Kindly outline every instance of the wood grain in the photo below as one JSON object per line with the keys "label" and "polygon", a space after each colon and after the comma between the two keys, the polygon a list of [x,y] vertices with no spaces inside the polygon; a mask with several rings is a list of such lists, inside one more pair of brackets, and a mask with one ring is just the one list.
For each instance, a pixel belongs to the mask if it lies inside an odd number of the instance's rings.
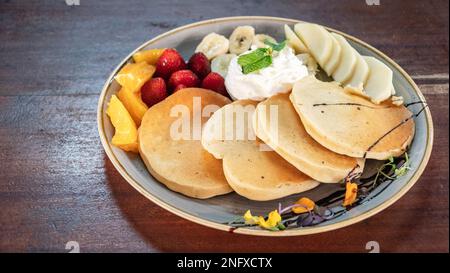
{"label": "wood grain", "polygon": [[[449,177],[448,144],[449,89],[448,76],[448,1],[381,1],[381,6],[367,6],[363,0],[327,1],[270,1],[260,0],[238,1],[150,1],[82,1],[80,6],[67,6],[64,1],[0,1],[0,134],[0,252],[64,252],[66,241],[78,241],[82,252],[200,252],[204,251],[223,252],[365,252],[365,243],[374,239],[380,243],[382,252],[448,252]],[[103,152],[96,128],[96,103],[103,83],[118,61],[141,43],[160,33],[181,25],[205,19],[231,15],[271,15],[317,22],[351,34],[377,47],[401,65],[416,81],[428,100],[435,124],[434,150],[426,171],[410,192],[385,211],[361,223],[339,230],[311,236],[288,238],[258,238],[221,232],[186,221],[158,207],[139,194],[119,175]]]}

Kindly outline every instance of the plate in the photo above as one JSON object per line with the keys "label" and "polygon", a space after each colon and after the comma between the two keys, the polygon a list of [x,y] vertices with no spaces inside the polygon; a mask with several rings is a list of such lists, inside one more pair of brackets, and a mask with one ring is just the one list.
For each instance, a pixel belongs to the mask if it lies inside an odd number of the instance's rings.
{"label": "plate", "polygon": [[[214,32],[224,35],[228,37],[234,28],[241,25],[251,25],[255,28],[257,33],[265,33],[279,40],[284,39],[284,24],[292,25],[301,21],[291,19],[272,17],[254,16],[221,18],[203,21],[183,26],[162,34],[152,39],[138,47],[119,63],[107,80],[100,95],[97,113],[98,129],[102,144],[107,155],[115,167],[125,180],[148,199],[165,209],[177,215],[194,222],[213,228],[225,231],[243,234],[269,236],[289,236],[304,235],[334,230],[353,224],[368,218],[385,209],[402,197],[417,181],[424,170],[429,159],[432,148],[433,136],[433,125],[430,112],[427,107],[415,120],[416,128],[414,140],[408,152],[411,160],[410,170],[403,176],[396,179],[373,194],[368,201],[360,204],[332,219],[313,226],[305,227],[295,227],[276,232],[261,229],[257,227],[246,227],[234,228],[227,224],[231,220],[242,215],[249,208],[254,215],[264,215],[278,207],[278,204],[291,204],[301,196],[307,196],[314,200],[333,190],[333,185],[324,184],[310,191],[276,200],[262,202],[252,201],[233,193],[204,200],[190,198],[172,191],[167,188],[150,175],[139,156],[125,152],[109,143],[115,131],[106,114],[107,103],[112,95],[119,91],[120,86],[113,78],[122,67],[131,60],[131,56],[136,52],[144,49],[157,48],[176,48],[186,60],[193,53],[196,46],[205,35]],[[391,68],[394,74],[393,83],[398,95],[404,96],[405,102],[420,101],[425,102],[425,99],[417,86],[408,74],[397,64],[383,53],[357,38],[327,27],[329,31],[338,33],[344,36],[359,53],[375,57],[383,62]],[[422,104],[411,105],[410,110],[416,113],[422,109]]]}

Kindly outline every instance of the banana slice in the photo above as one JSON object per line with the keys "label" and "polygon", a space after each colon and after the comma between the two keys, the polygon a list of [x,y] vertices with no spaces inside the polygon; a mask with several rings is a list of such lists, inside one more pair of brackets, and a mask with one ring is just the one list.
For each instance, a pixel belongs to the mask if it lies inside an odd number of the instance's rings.
{"label": "banana slice", "polygon": [[330,35],[330,36],[332,40],[332,52],[330,58],[326,64],[322,67],[325,72],[326,72],[328,76],[331,76],[332,74],[336,69],[340,61],[341,54],[342,50],[340,45],[339,43],[334,36]]}
{"label": "banana slice", "polygon": [[355,69],[357,60],[356,52],[346,40],[344,37],[336,33],[331,33],[336,39],[341,47],[342,51],[341,54],[340,61],[336,69],[332,74],[333,79],[339,83],[343,83],[350,79]]}
{"label": "banana slice", "polygon": [[367,56],[362,56],[367,63],[370,70],[370,74],[364,87],[364,92],[371,98],[372,102],[378,104],[383,101],[391,97],[393,88],[392,80],[393,78],[393,73],[391,69],[386,65],[384,63],[373,57]]}
{"label": "banana slice", "polygon": [[288,45],[294,49],[294,50],[297,54],[304,53],[308,53],[309,51],[307,47],[305,45],[300,39],[288,25],[284,25],[285,35],[287,42]]}
{"label": "banana slice", "polygon": [[224,78],[226,77],[228,70],[229,64],[232,59],[232,58],[236,56],[235,54],[223,54],[214,58],[211,62],[211,71],[214,72],[218,73]]}
{"label": "banana slice", "polygon": [[254,36],[251,46],[252,47],[254,46],[258,48],[263,48],[269,46],[265,44],[265,41],[268,41],[272,43],[277,43],[277,41],[272,37],[268,35],[264,34],[258,34]]}
{"label": "banana slice", "polygon": [[327,30],[323,27],[316,24],[306,23],[297,23],[294,27],[295,32],[301,39],[305,44],[309,50],[312,55],[316,60],[321,67],[328,61],[331,55],[332,49],[332,40]]}
{"label": "banana slice", "polygon": [[356,88],[359,88],[364,86],[366,82],[369,75],[369,67],[368,65],[362,56],[355,50],[354,49],[356,57],[357,58],[356,65],[354,72],[352,76],[346,83],[346,85],[349,85]]}
{"label": "banana slice", "polygon": [[318,65],[314,58],[308,53],[297,54],[296,56],[303,64],[307,66],[308,71],[309,75],[315,75],[318,69]]}
{"label": "banana slice", "polygon": [[229,49],[230,53],[236,54],[240,55],[239,54],[243,53],[249,49],[253,41],[253,39],[255,35],[255,30],[253,27],[249,26],[239,26],[234,30],[229,38],[230,46],[229,44]]}
{"label": "banana slice", "polygon": [[210,60],[219,55],[227,53],[229,49],[229,40],[225,37],[221,35],[217,34],[213,32],[204,37],[196,49],[195,52],[200,52],[204,53],[209,60]]}

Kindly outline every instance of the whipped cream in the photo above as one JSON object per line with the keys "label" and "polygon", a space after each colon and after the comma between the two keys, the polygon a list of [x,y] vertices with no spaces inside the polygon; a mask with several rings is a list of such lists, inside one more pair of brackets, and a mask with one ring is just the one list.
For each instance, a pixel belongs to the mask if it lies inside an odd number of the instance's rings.
{"label": "whipped cream", "polygon": [[[238,56],[234,57],[230,63],[225,81],[225,85],[229,94],[234,99],[249,99],[259,101],[279,93],[286,93],[290,91],[294,83],[299,80],[308,75],[308,69],[295,55],[291,47],[285,46],[277,55],[273,57],[271,65],[258,71],[243,75],[241,66],[238,63]],[[253,49],[241,54],[242,55],[250,53]]]}

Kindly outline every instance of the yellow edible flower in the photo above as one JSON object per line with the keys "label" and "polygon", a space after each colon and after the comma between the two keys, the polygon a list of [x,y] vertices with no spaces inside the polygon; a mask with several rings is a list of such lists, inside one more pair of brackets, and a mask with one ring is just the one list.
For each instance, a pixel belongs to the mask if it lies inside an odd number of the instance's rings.
{"label": "yellow edible flower", "polygon": [[297,207],[292,208],[292,211],[297,214],[308,212],[314,209],[315,205],[314,201],[311,200],[311,199],[305,197],[301,198],[294,204],[302,205]]}
{"label": "yellow edible flower", "polygon": [[267,220],[263,219],[265,218],[261,216],[258,217],[251,214],[250,210],[247,210],[243,217],[245,221],[245,224],[254,225],[258,225],[263,228],[272,230],[277,227],[282,219],[280,214],[279,214],[277,210],[275,210],[269,213],[268,218]]}
{"label": "yellow edible flower", "polygon": [[281,221],[281,217],[277,210],[273,210],[275,211],[270,212],[267,220],[263,219],[265,218],[261,216],[258,218],[258,223],[260,227],[267,229],[271,229],[277,227],[280,221]]}
{"label": "yellow edible flower", "polygon": [[252,216],[250,209],[249,211],[248,209],[244,215],[245,224],[254,225],[254,224],[258,224],[258,217],[256,216]]}
{"label": "yellow edible flower", "polygon": [[343,206],[348,206],[354,203],[357,197],[357,191],[358,187],[356,183],[348,182],[346,184],[345,200],[344,198]]}

